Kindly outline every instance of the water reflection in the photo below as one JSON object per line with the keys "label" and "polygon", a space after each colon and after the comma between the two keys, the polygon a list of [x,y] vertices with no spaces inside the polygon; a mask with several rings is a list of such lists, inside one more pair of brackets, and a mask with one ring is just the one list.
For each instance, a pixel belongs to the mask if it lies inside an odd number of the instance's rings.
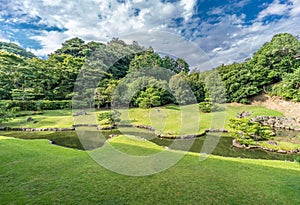
{"label": "water reflection", "polygon": [[[111,135],[116,135],[121,134],[119,130],[102,131],[102,134],[99,135],[99,131],[82,130],[84,138],[79,140],[76,132],[6,132],[1,132],[1,135],[11,137],[15,137],[25,139],[46,139],[50,140],[55,144],[71,148],[91,150],[100,147],[104,144],[106,139]],[[204,143],[207,138],[211,138],[211,140],[218,137],[211,134],[195,139],[180,139],[176,140],[170,139],[162,139],[155,137],[154,133],[150,131],[140,129],[122,128],[122,134],[139,136],[161,146],[168,147],[174,150],[182,150],[186,151],[188,146],[188,151],[199,153]],[[223,135],[219,140],[219,142],[214,150],[211,154],[229,157],[254,158],[255,159],[272,159],[289,160],[293,161],[295,156],[291,155],[269,152],[258,149],[252,149],[248,150],[232,147],[232,140],[234,139],[227,135]],[[288,132],[292,135],[287,136],[297,136],[299,132],[298,133]],[[282,132],[277,132],[277,134],[285,134]],[[190,147],[191,140],[193,140],[192,146]]]}

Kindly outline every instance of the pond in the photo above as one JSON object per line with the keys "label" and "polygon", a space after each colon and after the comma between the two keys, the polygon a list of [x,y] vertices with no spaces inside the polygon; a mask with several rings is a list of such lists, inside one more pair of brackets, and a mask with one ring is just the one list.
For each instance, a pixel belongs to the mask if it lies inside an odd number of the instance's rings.
{"label": "pond", "polygon": [[[154,136],[153,132],[148,131],[139,129],[125,128],[124,130],[122,127],[122,133],[125,134],[140,136],[160,146],[171,147],[171,149],[180,150],[188,150],[192,152],[200,153],[206,140],[210,140],[218,142],[212,153],[212,154],[221,156],[230,157],[252,158],[255,159],[269,159],[288,160],[292,161],[295,159],[293,155],[275,153],[257,149],[251,149],[249,150],[232,147],[232,140],[234,139],[229,136],[224,134],[220,137],[213,133],[196,139],[180,139],[176,140],[172,139],[161,139]],[[1,132],[0,135],[19,138],[24,139],[46,139],[51,140],[53,144],[72,148],[89,150],[97,148],[102,146],[107,138],[109,138],[109,135],[116,134],[120,134],[120,130],[101,131],[105,138],[95,138],[95,131],[86,130],[82,136],[80,141],[75,131],[61,132],[22,132],[18,131],[14,132]],[[82,144],[85,144],[84,148]]]}

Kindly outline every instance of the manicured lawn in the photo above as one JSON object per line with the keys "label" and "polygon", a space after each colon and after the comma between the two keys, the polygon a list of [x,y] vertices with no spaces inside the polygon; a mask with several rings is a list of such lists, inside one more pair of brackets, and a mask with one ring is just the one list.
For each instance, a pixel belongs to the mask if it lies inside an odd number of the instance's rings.
{"label": "manicured lawn", "polygon": [[73,124],[72,110],[45,110],[42,115],[32,115],[31,117],[39,122],[35,123],[33,121],[29,122],[27,122],[27,120],[29,116],[24,116],[15,118],[9,121],[10,122],[3,123],[3,127],[7,126],[10,127],[14,127],[35,128],[47,128],[51,127],[62,128],[70,128]]}
{"label": "manicured lawn", "polygon": [[[52,145],[46,140],[24,140],[9,138],[0,138],[0,190],[1,204],[300,204],[300,186],[299,182],[300,174],[300,165],[292,162],[228,158],[211,156],[204,161],[199,161],[199,154],[188,154],[176,165],[158,174],[140,177],[127,176],[114,173],[98,165],[86,152]],[[158,152],[161,148],[149,142],[123,137],[111,139],[111,144],[117,149],[132,155],[147,155]],[[101,151],[101,148],[90,152]],[[176,151],[169,151],[176,155]]]}
{"label": "manicured lawn", "polygon": [[[153,126],[157,131],[166,135],[176,135],[180,134],[183,135],[188,134],[201,133],[208,128],[213,128],[217,129],[226,128],[230,118],[236,117],[237,113],[242,111],[253,112],[252,116],[259,115],[282,116],[282,113],[259,106],[243,105],[222,105],[227,110],[219,112],[207,113],[196,112],[193,105],[185,106],[181,108],[175,105],[169,105],[161,107],[149,109],[133,108],[129,109],[129,116],[126,110],[119,110],[122,114],[121,118],[123,123],[127,123],[130,122],[134,124],[140,124]],[[72,110],[54,110],[52,111],[46,110],[43,115],[33,115],[33,119],[39,121],[35,124],[32,122],[26,122],[28,116],[22,117],[18,117],[6,123],[3,123],[3,126],[31,128],[45,128],[49,127],[68,128],[75,124],[97,124],[97,115],[104,110],[93,113],[87,112],[90,115],[73,117],[72,114]],[[181,109],[185,110],[182,113]]]}
{"label": "manicured lawn", "polygon": [[[198,129],[198,133],[202,132],[208,128],[220,129],[224,128],[228,128],[229,119],[237,116],[237,113],[244,111],[248,112],[252,112],[252,116],[264,115],[269,116],[282,116],[283,114],[277,111],[258,106],[244,105],[222,105],[225,109],[225,111],[216,112],[210,113],[199,113],[189,112],[189,107],[184,107],[188,116],[185,118],[186,120],[182,122],[181,113],[180,107],[175,105],[170,105],[159,108],[145,109],[138,108],[134,108],[130,109],[129,113],[130,119],[133,124],[141,124],[150,125],[161,131],[162,133],[171,135],[180,133],[180,130],[184,134],[191,134],[191,128],[195,128],[195,123],[199,123]],[[199,115],[200,120],[196,119]]]}

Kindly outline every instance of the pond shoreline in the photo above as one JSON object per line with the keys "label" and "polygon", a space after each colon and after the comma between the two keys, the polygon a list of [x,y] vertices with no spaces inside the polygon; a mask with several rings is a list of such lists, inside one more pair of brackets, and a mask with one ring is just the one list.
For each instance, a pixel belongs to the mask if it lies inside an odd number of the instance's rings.
{"label": "pond shoreline", "polygon": [[240,144],[235,138],[232,142],[232,146],[237,148],[246,149],[259,149],[264,150],[270,152],[276,152],[280,154],[296,154],[300,153],[300,150],[299,149],[289,150],[276,150],[274,149],[261,146],[252,146],[254,145],[247,146],[244,144]]}
{"label": "pond shoreline", "polygon": [[156,133],[157,132],[155,128],[147,125],[143,125],[125,124],[120,124],[109,126],[107,126],[103,127],[96,124],[76,124],[69,128],[25,128],[5,127],[0,127],[0,131],[11,131],[30,132],[34,132],[53,131],[57,132],[72,131],[76,131],[76,128],[81,127],[94,127],[98,130],[103,130],[103,131],[116,129],[118,127],[134,127],[136,128],[148,130],[154,132],[156,136],[156,137],[164,139],[190,139],[202,137],[206,135],[208,133],[228,133],[228,130],[224,129],[215,129],[211,128],[204,131],[200,133],[195,134],[179,135],[165,135],[160,133]]}

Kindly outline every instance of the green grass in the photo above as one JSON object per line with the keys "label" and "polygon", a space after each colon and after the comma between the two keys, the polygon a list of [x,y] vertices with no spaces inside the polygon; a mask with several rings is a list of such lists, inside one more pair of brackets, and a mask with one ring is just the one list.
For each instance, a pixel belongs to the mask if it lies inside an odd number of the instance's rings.
{"label": "green grass", "polygon": [[3,127],[13,127],[34,128],[47,128],[51,127],[60,128],[70,128],[73,124],[72,110],[45,110],[42,115],[33,115],[31,116],[33,119],[38,121],[37,123],[29,122],[27,122],[28,116],[17,117],[13,119],[8,122],[2,124]]}
{"label": "green grass", "polygon": [[300,144],[290,143],[292,142],[277,141],[277,145],[275,146],[276,145],[271,145],[265,142],[262,142],[261,144],[263,147],[270,148],[274,150],[284,150],[289,151],[297,149],[300,149]]}
{"label": "green grass", "polygon": [[[139,137],[133,136],[117,136],[119,137],[115,137],[109,140],[109,143],[113,145],[114,147],[120,151],[129,155],[142,156],[146,156],[160,152],[162,149],[161,147],[149,141],[145,140],[145,141]],[[126,144],[126,146],[123,145]],[[143,152],[140,151],[143,150]]]}
{"label": "green grass", "polygon": [[[204,161],[199,161],[199,154],[189,153],[176,165],[158,174],[141,177],[131,177],[114,173],[98,165],[86,152],[52,145],[46,140],[24,140],[9,138],[0,138],[0,191],[1,204],[300,204],[300,186],[299,182],[300,174],[300,167],[298,163],[279,161],[230,158],[211,156]],[[149,142],[123,136],[111,140],[111,144],[121,151],[127,151],[133,155],[147,155],[163,149]],[[171,151],[174,155],[178,152]]]}
{"label": "green grass", "polygon": [[[129,109],[129,114],[124,110],[120,110],[122,114],[121,117],[124,123],[128,123],[128,121],[134,124],[140,124],[153,126],[157,131],[166,135],[183,135],[188,134],[203,133],[205,129],[210,128],[220,129],[223,128],[228,128],[227,124],[232,117],[236,117],[237,113],[243,111],[249,111],[253,112],[252,116],[259,115],[282,116],[282,113],[259,106],[243,105],[223,105],[226,109],[226,111],[207,113],[196,112],[194,107],[190,105],[181,107],[174,105],[168,105],[163,107],[149,109],[133,108]],[[26,122],[28,116],[22,117],[18,117],[6,123],[3,123],[3,126],[13,127],[36,128],[45,128],[49,127],[68,128],[75,124],[97,124],[97,114],[105,111],[102,110],[95,113],[89,113],[89,115],[83,116],[72,117],[72,110],[56,110],[50,111],[46,110],[43,115],[33,115],[33,119],[39,122],[35,124],[32,122]],[[182,113],[181,109],[184,110]]]}
{"label": "green grass", "polygon": [[[193,112],[188,106],[183,107],[186,111],[187,115],[186,120],[182,121],[180,107],[175,105],[170,105],[159,108],[145,109],[137,108],[133,108],[129,110],[129,120],[134,124],[140,124],[149,125],[154,127],[162,133],[168,135],[178,135],[181,131],[181,134],[202,133],[205,129],[209,128],[220,129],[224,128],[227,129],[228,127],[229,119],[237,116],[237,113],[244,111],[248,112],[252,112],[252,116],[262,115],[271,116],[283,116],[282,113],[277,111],[268,109],[260,106],[242,105],[222,105],[227,110],[223,111],[210,113],[199,113],[200,120],[197,119],[197,113]],[[198,123],[198,130],[191,132],[192,128],[194,128],[195,123]],[[123,120],[126,119],[123,115]]]}

